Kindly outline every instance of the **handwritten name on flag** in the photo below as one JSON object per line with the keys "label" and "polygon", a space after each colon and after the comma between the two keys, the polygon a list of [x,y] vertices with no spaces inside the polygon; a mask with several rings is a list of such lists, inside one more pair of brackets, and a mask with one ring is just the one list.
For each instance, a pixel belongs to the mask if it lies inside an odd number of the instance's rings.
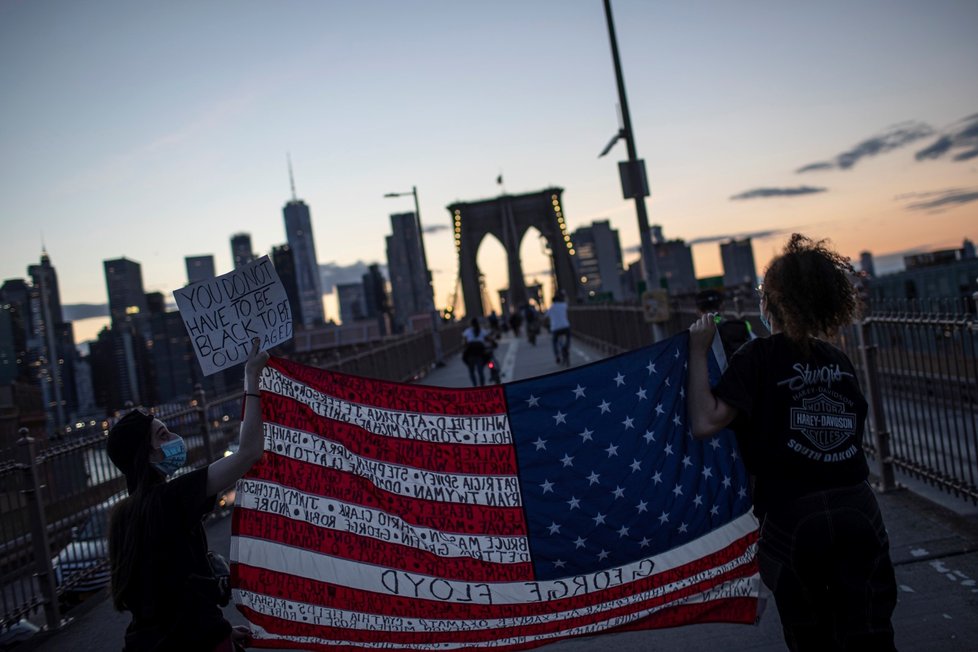
{"label": "handwritten name on flag", "polygon": [[746,474],[729,431],[707,441],[694,441],[686,424],[685,382],[688,338],[683,334],[649,347],[561,373],[500,386],[454,389],[400,384],[333,373],[273,357],[261,380],[267,454],[239,484],[232,528],[232,580],[237,606],[252,624],[255,646],[324,650],[395,649],[399,650],[526,649],[574,636],[704,622],[754,622],[757,614],[756,521],[750,513]]}

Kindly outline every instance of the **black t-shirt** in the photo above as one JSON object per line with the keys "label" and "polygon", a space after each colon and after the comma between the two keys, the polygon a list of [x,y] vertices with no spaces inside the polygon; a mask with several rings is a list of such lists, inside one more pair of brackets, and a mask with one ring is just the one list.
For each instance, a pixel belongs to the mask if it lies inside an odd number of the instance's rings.
{"label": "black t-shirt", "polygon": [[155,520],[146,528],[142,559],[138,559],[138,580],[133,584],[126,601],[133,614],[133,621],[127,630],[125,651],[178,649],[182,652],[212,649],[229,635],[230,627],[216,603],[216,588],[207,554],[207,542],[202,520],[214,508],[215,496],[206,495],[207,467],[187,473],[155,487],[145,499],[152,501],[151,517]]}
{"label": "black t-shirt", "polygon": [[742,320],[736,320],[726,321],[720,323],[717,328],[726,357],[728,361],[741,346],[752,339],[750,328],[746,321]]}
{"label": "black t-shirt", "polygon": [[758,516],[784,505],[795,498],[819,490],[856,484],[868,478],[868,467],[862,447],[867,404],[860,390],[853,365],[843,352],[825,342],[811,338],[809,351],[804,352],[781,333],[770,337],[755,339],[744,344],[731,359],[714,392],[716,396],[737,409],[738,414],[731,426],[736,435],[747,470],[756,477],[753,499]]}

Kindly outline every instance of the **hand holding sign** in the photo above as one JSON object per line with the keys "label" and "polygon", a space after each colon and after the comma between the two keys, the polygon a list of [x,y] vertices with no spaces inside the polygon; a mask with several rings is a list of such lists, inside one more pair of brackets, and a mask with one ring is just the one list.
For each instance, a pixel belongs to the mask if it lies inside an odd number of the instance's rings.
{"label": "hand holding sign", "polygon": [[260,350],[264,351],[291,339],[293,332],[291,311],[284,288],[269,258],[265,256],[247,265],[221,276],[192,284],[173,292],[176,302],[204,374],[209,375],[247,360],[252,338],[260,337]]}

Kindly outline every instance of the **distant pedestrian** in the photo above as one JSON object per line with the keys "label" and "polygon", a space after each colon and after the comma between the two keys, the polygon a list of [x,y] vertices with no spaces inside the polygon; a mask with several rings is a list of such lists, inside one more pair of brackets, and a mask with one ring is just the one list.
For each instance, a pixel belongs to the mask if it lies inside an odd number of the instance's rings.
{"label": "distant pedestrian", "polygon": [[515,337],[519,337],[523,319],[520,309],[512,312],[509,318],[509,324],[512,330]]}
{"label": "distant pedestrian", "polygon": [[558,290],[555,294],[551,305],[546,314],[552,337],[552,343],[555,359],[558,364],[569,362],[564,357],[569,357],[571,336],[571,327],[568,315],[568,308],[564,293]]}
{"label": "distant pedestrian", "polygon": [[897,594],[886,529],[872,488],[867,484],[868,466],[862,447],[867,408],[853,365],[844,352],[818,337],[830,337],[852,322],[858,304],[848,261],[825,245],[795,233],[783,252],[768,265],[760,295],[761,316],[772,336],[751,340],[740,349],[712,391],[709,386],[706,355],[716,329],[713,314],[704,315],[691,327],[688,390],[689,421],[693,437],[706,438],[731,425],[747,470],[756,477],[754,511],[761,523],[758,557],[761,578],[774,594],[786,643],[791,650],[894,650],[892,616]]}
{"label": "distant pedestrian", "polygon": [[540,327],[538,314],[536,309],[532,303],[529,303],[524,306],[523,311],[527,337],[528,342],[535,347],[536,340]]}
{"label": "distant pedestrian", "polygon": [[487,362],[487,333],[481,327],[478,318],[471,318],[469,327],[463,331],[464,348],[462,354],[462,359],[468,370],[472,386],[483,386],[485,382],[484,368]]}
{"label": "distant pedestrian", "polygon": [[201,520],[214,509],[216,496],[243,476],[262,456],[264,443],[258,380],[269,354],[258,350],[259,340],[255,338],[245,366],[244,403],[238,451],[207,466],[166,480],[185,464],[188,450],[183,439],[170,431],[164,422],[141,410],[131,410],[114,425],[108,434],[107,451],[111,460],[125,476],[129,494],[113,511],[109,532],[112,601],[117,610],[132,612],[132,621],[125,633],[124,652],[158,651],[201,652],[242,650],[250,638],[247,628],[232,627],[219,609],[230,597],[226,576],[222,579],[215,573]]}

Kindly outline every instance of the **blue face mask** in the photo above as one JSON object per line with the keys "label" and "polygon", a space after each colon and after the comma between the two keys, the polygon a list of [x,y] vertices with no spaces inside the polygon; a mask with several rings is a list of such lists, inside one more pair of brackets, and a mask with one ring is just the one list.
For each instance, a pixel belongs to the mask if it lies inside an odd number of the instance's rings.
{"label": "blue face mask", "polygon": [[170,476],[185,464],[187,459],[187,450],[183,438],[177,436],[176,439],[163,443],[160,448],[163,458],[161,461],[151,463],[154,467],[166,476]]}
{"label": "blue face mask", "polygon": [[772,332],[772,327],[767,315],[764,309],[764,304],[763,299],[759,301],[759,306],[760,320],[763,326],[770,332]]}

